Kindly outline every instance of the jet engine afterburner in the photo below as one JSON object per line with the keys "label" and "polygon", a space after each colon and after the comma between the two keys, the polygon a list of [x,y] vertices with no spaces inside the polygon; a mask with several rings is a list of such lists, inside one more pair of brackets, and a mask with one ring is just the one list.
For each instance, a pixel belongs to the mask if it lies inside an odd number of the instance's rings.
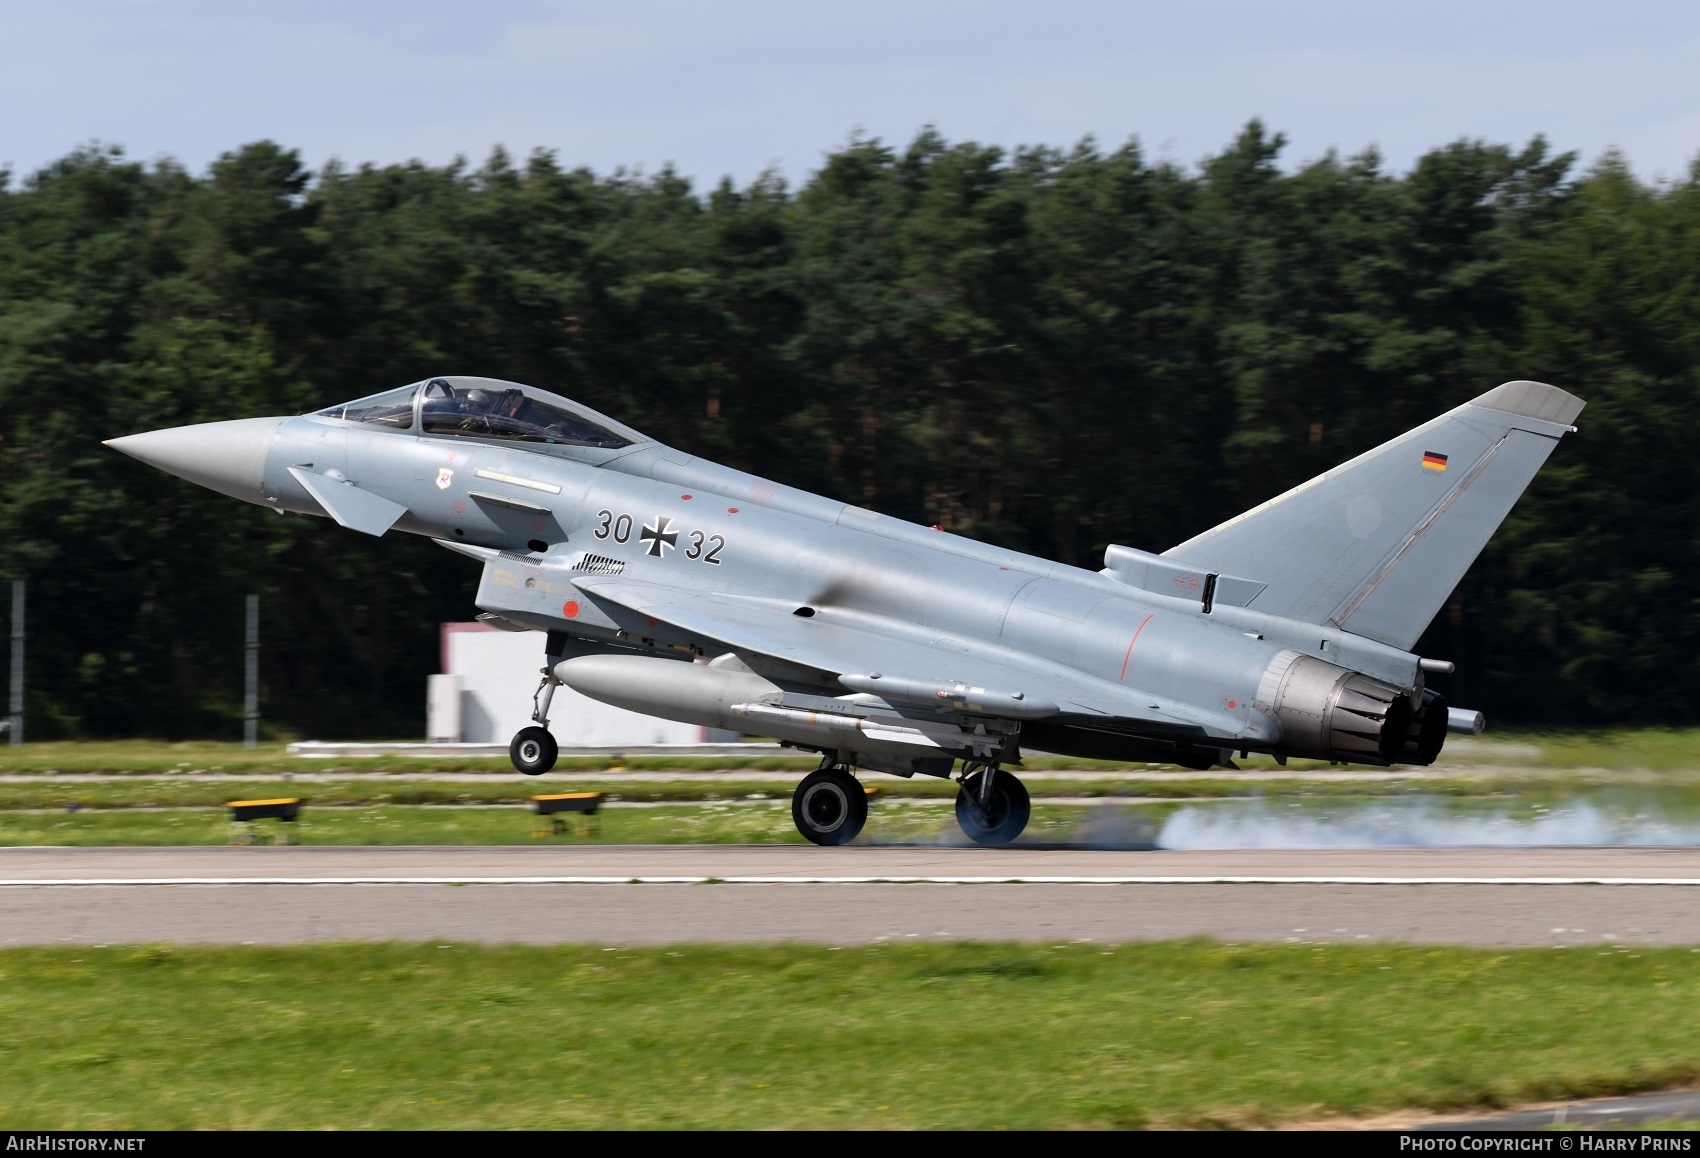
{"label": "jet engine afterburner", "polygon": [[1255,706],[1277,721],[1281,729],[1281,750],[1290,755],[1346,762],[1392,763],[1408,740],[1413,709],[1408,693],[1382,681],[1291,650],[1283,650],[1269,663],[1260,680]]}

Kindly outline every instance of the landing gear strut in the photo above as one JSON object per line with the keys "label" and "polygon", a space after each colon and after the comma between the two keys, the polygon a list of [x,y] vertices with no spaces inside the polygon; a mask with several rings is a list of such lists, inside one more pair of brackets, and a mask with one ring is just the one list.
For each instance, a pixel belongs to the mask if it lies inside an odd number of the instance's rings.
{"label": "landing gear strut", "polygon": [[794,822],[804,837],[815,844],[827,846],[847,844],[859,834],[866,822],[868,811],[866,792],[860,782],[843,766],[825,763],[803,779],[794,792],[792,806]]}
{"label": "landing gear strut", "polygon": [[993,765],[983,763],[973,772],[974,765],[965,766],[955,806],[957,821],[965,835],[977,844],[989,846],[1007,845],[1017,838],[1027,825],[1031,808],[1029,795],[1024,785],[1016,776]]}
{"label": "landing gear strut", "polygon": [[548,713],[556,683],[551,666],[544,669],[543,679],[534,697],[533,725],[523,728],[515,734],[510,744],[510,759],[516,769],[527,775],[540,775],[552,769],[558,757],[558,743],[548,729]]}

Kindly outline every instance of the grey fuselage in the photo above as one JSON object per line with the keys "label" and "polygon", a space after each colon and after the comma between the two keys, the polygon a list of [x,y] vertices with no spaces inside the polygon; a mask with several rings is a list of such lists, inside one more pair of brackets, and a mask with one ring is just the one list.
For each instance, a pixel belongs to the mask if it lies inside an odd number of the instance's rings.
{"label": "grey fuselage", "polygon": [[[581,580],[616,573],[625,581],[768,606],[823,628],[838,624],[931,660],[930,670],[895,664],[904,677],[987,684],[980,671],[1027,673],[999,691],[1067,702],[1064,710],[1021,723],[1023,747],[1075,755],[1172,760],[1208,767],[1236,749],[1332,757],[1313,741],[1297,742],[1272,703],[1270,675],[1291,652],[1378,681],[1420,701],[1422,678],[1416,655],[1334,628],[1276,617],[1200,596],[1205,576],[1181,573],[1156,592],[1095,572],[984,544],[790,488],[644,440],[619,449],[506,442],[387,428],[311,414],[281,421],[266,453],[260,495],[244,496],[280,511],[323,516],[327,509],[300,480],[351,487],[407,508],[393,528],[438,540],[484,561],[477,605],[511,624],[549,632],[555,657],[607,649],[687,660],[736,652],[742,665],[792,695],[845,698],[844,671],[770,650],[757,652],[595,595]],[[766,723],[742,728],[824,750],[844,746],[813,731]],[[728,725],[724,712],[656,700],[643,710],[692,722]],[[910,717],[934,715],[912,698],[889,701]],[[940,714],[959,723],[976,715],[968,708]]]}

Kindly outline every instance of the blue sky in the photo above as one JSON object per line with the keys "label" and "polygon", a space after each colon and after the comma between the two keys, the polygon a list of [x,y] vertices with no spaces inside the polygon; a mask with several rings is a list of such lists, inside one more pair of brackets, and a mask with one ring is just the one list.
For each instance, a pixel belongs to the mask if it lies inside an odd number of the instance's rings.
{"label": "blue sky", "polygon": [[771,166],[797,181],[855,131],[900,143],[930,122],[950,139],[1068,146],[1089,133],[1109,147],[1136,136],[1150,154],[1189,164],[1220,148],[1254,115],[1289,136],[1289,162],[1376,146],[1396,171],[1430,147],[1465,136],[1520,144],[1537,132],[1591,161],[1615,145],[1644,178],[1681,178],[1700,149],[1700,4],[1668,2],[1310,2],[1009,0],[607,0],[408,0],[55,0],[51,4],[0,0],[0,162],[22,175],[90,140],[117,144],[142,160],[170,155],[197,171],[223,151],[263,137],[300,149],[307,163],[482,160],[498,142],[517,154],[548,147],[567,165],[655,170],[667,161],[707,185],[727,174],[744,183]]}

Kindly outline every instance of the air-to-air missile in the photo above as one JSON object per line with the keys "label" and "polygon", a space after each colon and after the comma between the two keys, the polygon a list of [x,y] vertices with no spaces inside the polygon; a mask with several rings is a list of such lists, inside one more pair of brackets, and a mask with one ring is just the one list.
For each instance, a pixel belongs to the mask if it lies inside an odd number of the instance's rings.
{"label": "air-to-air missile", "polygon": [[558,744],[548,729],[551,691],[562,684],[607,703],[662,717],[773,738],[822,758],[793,794],[796,826],[816,844],[845,844],[863,827],[867,805],[857,771],[958,778],[957,817],[968,837],[987,845],[1013,841],[1029,818],[1028,793],[1012,771],[1032,751],[1209,769],[1250,753],[1375,765],[1433,763],[1449,732],[1480,732],[1481,714],[1448,705],[1424,680],[1453,665],[1412,653],[1420,635],[1584,405],[1568,392],[1536,382],[1511,381],[1161,554],[1110,544],[1096,573],[916,525],[705,461],[542,389],[486,378],[444,376],[297,417],[251,418],[131,434],[107,445],[200,485],[281,512],[321,516],[371,536],[395,530],[427,536],[481,563],[480,619],[540,634],[543,661],[532,724],[512,738],[514,766],[534,775],[553,767]]}

